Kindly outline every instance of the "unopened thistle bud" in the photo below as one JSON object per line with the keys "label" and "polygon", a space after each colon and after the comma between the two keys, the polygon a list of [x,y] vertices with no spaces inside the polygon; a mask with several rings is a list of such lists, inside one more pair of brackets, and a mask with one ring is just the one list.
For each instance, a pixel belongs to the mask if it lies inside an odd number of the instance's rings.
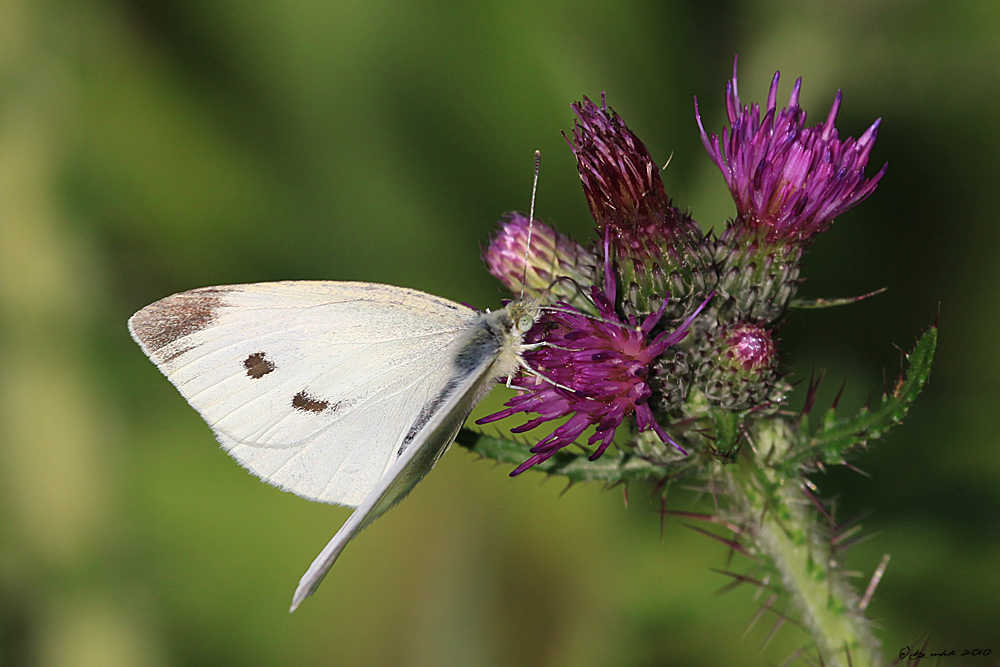
{"label": "unopened thistle bud", "polygon": [[503,283],[512,294],[519,294],[523,288],[525,297],[534,298],[544,294],[544,303],[566,302],[585,312],[596,313],[595,306],[587,297],[595,280],[597,258],[584,247],[536,219],[530,231],[530,252],[528,252],[529,232],[529,218],[518,213],[509,213],[501,224],[500,230],[482,254],[491,274]]}
{"label": "unopened thistle bud", "polygon": [[778,378],[776,373],[777,359],[775,347],[769,330],[754,323],[745,322],[720,328],[714,332],[704,346],[701,359],[697,369],[695,383],[713,404],[728,410],[737,411],[748,409],[764,402]]}
{"label": "unopened thistle bud", "polygon": [[577,159],[578,170],[590,209],[602,238],[606,229],[611,231],[611,243],[622,290],[622,307],[625,313],[638,315],[658,311],[663,299],[668,299],[667,316],[674,320],[693,311],[715,282],[710,250],[698,225],[686,214],[674,207],[665,192],[658,167],[643,144],[627,127],[617,113],[607,107],[602,96],[602,106],[598,106],[588,99],[573,105],[577,118],[569,143]]}

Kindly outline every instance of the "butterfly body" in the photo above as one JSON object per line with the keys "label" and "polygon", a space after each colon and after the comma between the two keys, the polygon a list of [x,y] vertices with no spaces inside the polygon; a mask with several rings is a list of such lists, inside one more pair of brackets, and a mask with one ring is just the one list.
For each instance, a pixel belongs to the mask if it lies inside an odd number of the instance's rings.
{"label": "butterfly body", "polygon": [[269,483],[312,500],[358,507],[303,577],[292,603],[292,610],[316,588],[345,545],[359,531],[405,496],[447,450],[474,405],[491,389],[497,379],[512,376],[522,365],[523,337],[534,322],[538,309],[517,300],[498,311],[481,313],[469,307],[411,289],[361,282],[292,281],[203,288],[175,294],[145,307],[128,320],[130,332],[139,345],[213,429],[222,447],[246,468]]}

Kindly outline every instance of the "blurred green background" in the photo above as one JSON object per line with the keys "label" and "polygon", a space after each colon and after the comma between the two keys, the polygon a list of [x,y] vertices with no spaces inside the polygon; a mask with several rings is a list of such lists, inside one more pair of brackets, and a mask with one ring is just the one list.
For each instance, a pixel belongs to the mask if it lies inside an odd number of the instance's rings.
{"label": "blurred green background", "polygon": [[[990,648],[995,658],[948,658],[941,665],[1000,665],[1000,469],[996,417],[1000,397],[997,102],[1000,91],[1000,9],[993,1],[827,3],[812,0],[501,2],[254,0],[1,0],[0,5],[0,664],[72,666],[261,665],[616,665],[640,667],[779,664],[808,638],[788,626],[759,654],[774,617],[740,637],[756,610],[749,590],[713,596],[728,580],[709,569],[725,566],[726,549],[668,519],[663,540],[649,489],[633,488],[628,510],[618,492],[582,485],[561,496],[562,484],[531,473],[516,478],[456,447],[405,502],[353,542],[318,593],[291,617],[286,610],[297,578],[350,511],[311,503],[261,484],[220,451],[209,430],[127,336],[125,321],[138,308],[173,292],[205,285],[285,279],[367,280],[409,286],[482,307],[495,307],[503,295],[478,258],[501,213],[528,207],[534,149],[543,151],[537,214],[581,239],[592,227],[570,153],[558,131],[572,128],[571,102],[603,91],[661,164],[668,192],[706,226],[721,224],[734,211],[721,177],[700,146],[691,106],[697,93],[709,128],[722,128],[723,93],[734,53],[739,53],[742,99],[763,101],[772,71],[782,70],[784,100],[796,75],[804,78],[802,101],[813,124],[824,118],[837,88],[845,90],[840,135],[858,136],[877,116],[884,119],[871,170],[889,161],[889,172],[870,201],[845,215],[809,252],[802,296],[847,296],[886,286],[889,293],[849,308],[796,313],[779,334],[793,381],[826,368],[825,403],[846,379],[845,409],[855,409],[897,371],[900,354],[941,310],[941,344],[933,377],[910,418],[857,462],[872,478],[838,470],[815,478],[825,495],[838,495],[840,517],[871,509],[865,526],[880,533],[851,553],[862,587],[885,552],[893,556],[870,610],[889,655],[928,632],[932,650]],[[506,398],[499,388],[475,413],[488,414]],[[688,508],[695,501],[678,489],[670,506]]]}

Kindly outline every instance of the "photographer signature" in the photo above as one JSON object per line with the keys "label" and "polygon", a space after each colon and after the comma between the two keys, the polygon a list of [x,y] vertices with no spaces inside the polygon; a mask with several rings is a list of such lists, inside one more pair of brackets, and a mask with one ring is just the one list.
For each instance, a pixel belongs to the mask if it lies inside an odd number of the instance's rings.
{"label": "photographer signature", "polygon": [[908,646],[905,646],[900,650],[898,655],[899,659],[917,660],[922,658],[952,656],[987,656],[991,654],[991,649],[964,649],[959,653],[953,649],[949,651],[947,650],[939,652],[925,653],[920,649],[912,649]]}

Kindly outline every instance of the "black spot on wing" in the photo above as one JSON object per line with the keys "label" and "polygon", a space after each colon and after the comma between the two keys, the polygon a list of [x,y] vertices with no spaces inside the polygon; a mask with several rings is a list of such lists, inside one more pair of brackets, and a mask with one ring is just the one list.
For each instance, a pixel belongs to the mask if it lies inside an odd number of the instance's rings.
{"label": "black spot on wing", "polygon": [[359,401],[359,398],[351,398],[333,402],[316,398],[310,395],[304,390],[296,394],[293,398],[291,403],[294,409],[315,414],[324,413],[328,416],[332,416],[351,407]]}
{"label": "black spot on wing", "polygon": [[266,358],[266,352],[257,352],[250,355],[243,361],[243,365],[246,370],[246,375],[253,379],[259,379],[265,375],[275,370],[276,367],[274,363]]}
{"label": "black spot on wing", "polygon": [[329,401],[318,399],[309,395],[303,390],[294,395],[291,402],[293,408],[304,412],[319,413],[327,409],[330,405]]}

